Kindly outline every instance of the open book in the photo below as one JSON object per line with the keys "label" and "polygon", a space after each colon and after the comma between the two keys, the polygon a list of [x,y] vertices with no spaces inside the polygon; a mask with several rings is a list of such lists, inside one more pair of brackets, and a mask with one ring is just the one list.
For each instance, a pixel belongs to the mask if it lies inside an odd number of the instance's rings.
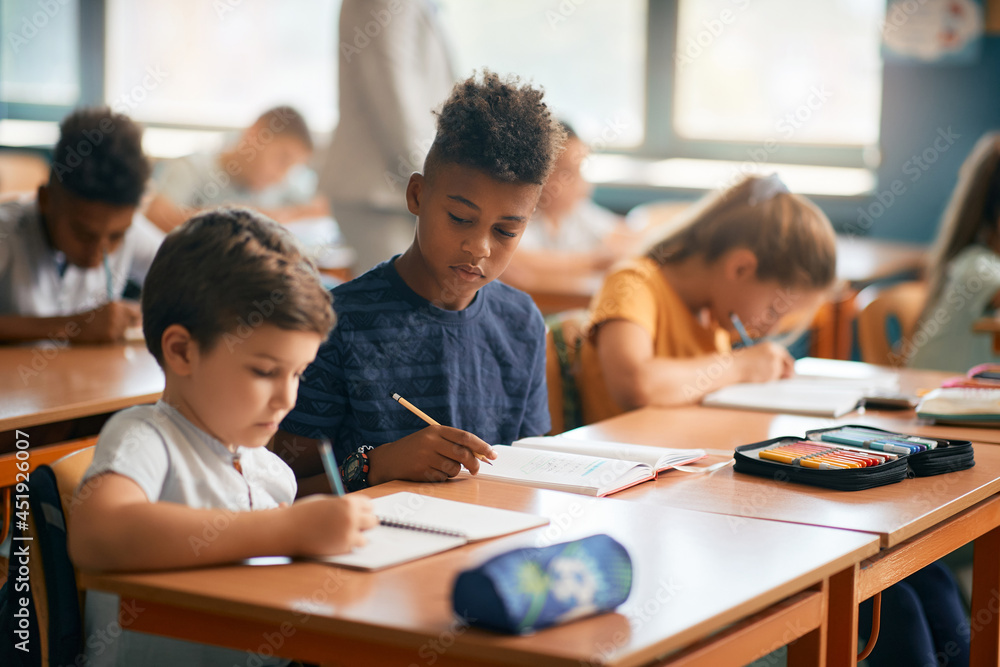
{"label": "open book", "polygon": [[560,436],[525,438],[514,442],[511,447],[499,446],[493,448],[498,456],[491,466],[480,466],[478,476],[485,479],[495,479],[526,485],[597,496],[609,495],[644,481],[654,479],[659,472],[697,460],[705,456],[705,451],[698,449],[672,449],[612,442],[581,440]]}
{"label": "open book", "polygon": [[401,492],[373,499],[374,510],[381,524],[364,533],[368,541],[366,545],[346,554],[321,558],[323,562],[372,571],[399,564],[451,549],[471,542],[499,536],[548,524],[547,518],[530,514],[443,499],[407,492]]}
{"label": "open book", "polygon": [[836,418],[853,411],[863,398],[871,394],[881,394],[898,388],[898,374],[855,362],[806,358],[796,361],[795,368],[796,375],[790,378],[766,383],[745,383],[733,384],[706,395],[701,405],[710,406]]}

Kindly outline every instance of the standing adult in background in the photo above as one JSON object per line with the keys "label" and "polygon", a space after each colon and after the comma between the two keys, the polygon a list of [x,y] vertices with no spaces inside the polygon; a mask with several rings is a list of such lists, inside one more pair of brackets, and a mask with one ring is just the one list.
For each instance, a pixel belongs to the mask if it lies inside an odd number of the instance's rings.
{"label": "standing adult in background", "polygon": [[436,17],[437,8],[428,0],[343,0],[339,26],[339,121],[335,130],[320,181],[320,190],[333,202],[333,210],[347,243],[358,252],[354,269],[358,274],[408,248],[414,236],[414,217],[406,210],[405,189],[411,172],[419,170],[434,138],[436,120],[432,112],[447,98],[454,83],[454,74],[443,31]]}

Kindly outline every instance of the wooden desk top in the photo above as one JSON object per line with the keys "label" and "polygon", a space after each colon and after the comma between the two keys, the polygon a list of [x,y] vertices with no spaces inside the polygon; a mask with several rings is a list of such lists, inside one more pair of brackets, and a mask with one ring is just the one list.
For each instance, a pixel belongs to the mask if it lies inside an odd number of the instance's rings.
{"label": "wooden desk top", "polygon": [[[741,520],[737,526],[730,517],[607,499],[598,499],[468,478],[437,485],[394,482],[368,491],[372,496],[405,490],[474,503],[532,512],[551,518],[548,526],[464,547],[375,573],[357,572],[309,562],[259,568],[229,567],[163,573],[102,575],[83,572],[80,582],[84,587],[111,591],[127,597],[208,612],[239,621],[291,622],[302,631],[355,638],[412,651],[414,663],[429,640],[444,637],[455,641],[445,656],[523,665],[642,664],[688,645],[740,619],[764,609],[877,552],[877,540],[873,535],[776,522]],[[608,533],[626,545],[633,558],[634,576],[631,598],[615,612],[567,624],[531,636],[513,637],[457,626],[451,610],[451,587],[457,572],[511,548],[543,546],[600,532]],[[336,656],[337,642],[329,641],[332,656]]]}
{"label": "wooden desk top", "polygon": [[[1000,448],[981,443],[975,448],[976,466],[969,470],[931,477],[909,479],[897,484],[857,492],[842,492],[737,473],[730,466],[705,475],[669,473],[654,482],[644,483],[617,494],[613,498],[729,515],[785,521],[878,533],[882,547],[892,546],[1000,491]],[[858,419],[843,418],[839,421],[781,415],[695,407],[676,409],[645,409],[623,414],[611,420],[572,431],[572,436],[683,448],[696,447],[716,450],[708,462],[725,460],[730,455],[717,450],[731,450],[736,446],[783,435],[801,436],[805,430],[838,423],[852,423]]]}
{"label": "wooden desk top", "polygon": [[111,412],[137,404],[157,401],[163,389],[164,376],[156,361],[142,344],[55,348],[51,346],[0,347],[0,432]]}

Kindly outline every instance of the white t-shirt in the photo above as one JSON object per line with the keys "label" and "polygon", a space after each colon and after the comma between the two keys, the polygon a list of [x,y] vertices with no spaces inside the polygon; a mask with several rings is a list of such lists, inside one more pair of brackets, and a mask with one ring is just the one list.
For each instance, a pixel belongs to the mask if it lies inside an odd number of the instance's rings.
{"label": "white t-shirt", "polygon": [[1000,256],[984,246],[973,245],[960,252],[948,266],[945,285],[936,304],[906,347],[915,349],[908,365],[915,368],[943,370],[963,373],[975,365],[989,362],[1000,363],[1000,357],[992,349],[993,334],[972,332],[973,322],[989,313],[990,303],[1000,289]]}
{"label": "white t-shirt", "polygon": [[290,169],[284,181],[260,191],[255,191],[238,185],[220,162],[220,154],[216,152],[203,152],[161,162],[154,171],[153,183],[157,192],[181,207],[200,209],[228,205],[241,205],[259,209],[267,209],[307,203],[316,195],[317,175],[305,165],[298,165]]}
{"label": "white t-shirt", "polygon": [[[112,472],[128,477],[141,487],[151,502],[171,502],[198,508],[226,509],[234,512],[275,508],[281,503],[292,503],[297,489],[294,473],[278,456],[263,447],[238,447],[235,455],[222,443],[195,426],[171,406],[161,400],[155,404],[130,408],[115,415],[103,427],[96,447],[93,461],[83,477],[83,482],[103,473]],[[118,596],[97,591],[87,591],[84,626],[88,666],[129,665],[158,666],[247,664],[252,654],[125,630],[118,623]],[[193,550],[214,538],[213,526],[206,526],[204,535],[191,535],[189,542]],[[287,662],[277,661],[254,657],[253,664],[273,665]],[[242,474],[232,465],[237,458],[242,469]]]}
{"label": "white t-shirt", "polygon": [[108,265],[86,269],[67,263],[65,255],[50,245],[34,197],[0,204],[0,315],[16,315],[46,317],[70,315],[90,310],[108,302],[109,276],[113,299],[120,298],[129,279],[142,283],[165,235],[137,211],[119,247],[108,256]]}
{"label": "white t-shirt", "polygon": [[605,238],[623,221],[620,217],[589,199],[585,199],[564,218],[556,229],[551,228],[540,212],[536,212],[525,228],[518,248],[536,251],[543,250],[570,252],[594,252],[601,249]]}

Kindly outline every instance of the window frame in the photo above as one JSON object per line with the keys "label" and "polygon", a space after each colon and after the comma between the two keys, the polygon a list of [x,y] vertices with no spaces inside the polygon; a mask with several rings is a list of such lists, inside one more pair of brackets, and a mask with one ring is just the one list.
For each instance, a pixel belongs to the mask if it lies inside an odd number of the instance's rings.
{"label": "window frame", "polygon": [[[679,136],[674,129],[672,115],[674,96],[674,56],[678,39],[679,11],[680,0],[647,0],[647,16],[644,127],[643,141],[635,147],[609,147],[599,152],[657,160],[673,158],[686,158],[743,162],[754,161],[749,151],[761,148],[762,143],[725,141],[695,140]],[[80,98],[73,106],[20,103],[6,103],[7,118],[58,122],[76,106],[106,103],[105,80],[106,0],[79,0]],[[842,167],[873,168],[866,156],[871,147],[781,144],[781,163]],[[208,129],[203,126],[169,123],[155,123],[150,126],[190,129]],[[650,123],[651,119],[668,119],[664,122]],[[213,130],[233,130],[238,128],[217,128]]]}
{"label": "window frame", "polygon": [[[713,141],[689,139],[676,134],[673,122],[673,105],[675,93],[674,58],[678,37],[680,0],[648,0],[645,139],[642,145],[633,149],[606,151],[652,159],[685,158],[743,162],[754,161],[749,151],[762,149],[762,142]],[[781,146],[780,163],[840,167],[873,168],[866,157],[872,147],[858,146],[846,146],[782,144],[778,142]],[[650,124],[652,118],[664,118],[667,122]]]}
{"label": "window frame", "polygon": [[[99,105],[104,103],[105,35],[105,0],[78,0],[78,79],[80,96],[74,104],[66,105],[14,102],[0,102],[6,111],[5,116],[11,119],[59,122],[75,108],[79,106]],[[4,26],[0,23],[0,34],[5,34]]]}

